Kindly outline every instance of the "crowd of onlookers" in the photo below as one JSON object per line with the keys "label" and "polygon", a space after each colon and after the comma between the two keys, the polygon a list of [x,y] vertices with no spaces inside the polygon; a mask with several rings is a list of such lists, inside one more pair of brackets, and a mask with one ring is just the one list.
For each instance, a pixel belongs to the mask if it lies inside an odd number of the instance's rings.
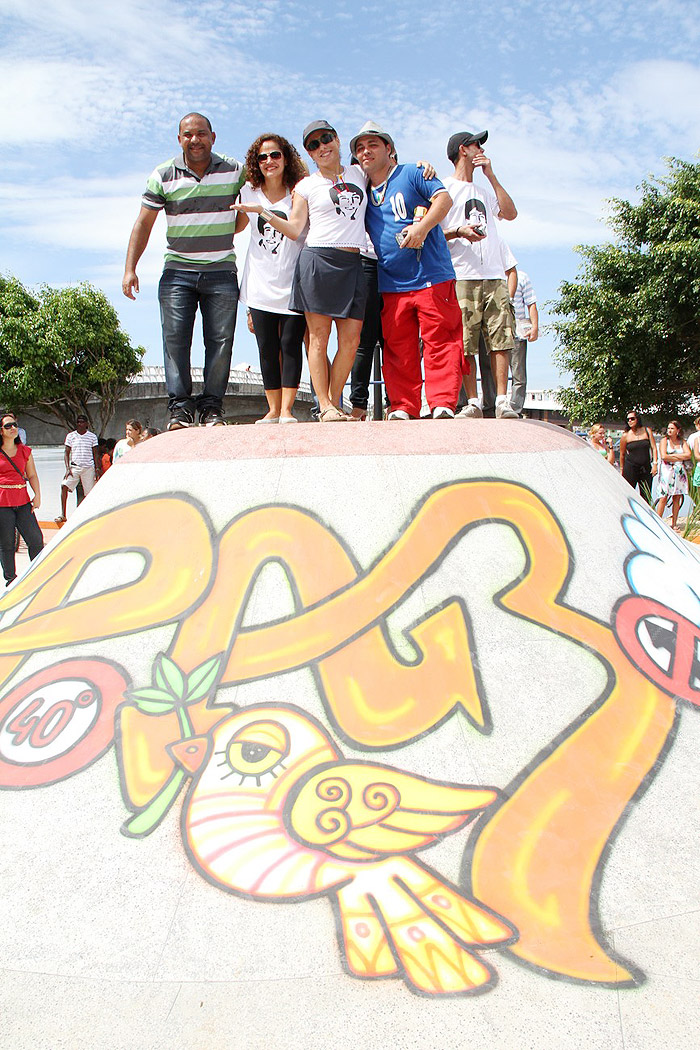
{"label": "crowd of onlookers", "polygon": [[612,465],[619,464],[620,473],[633,488],[637,488],[644,499],[651,504],[653,479],[657,477],[658,497],[655,505],[658,515],[663,518],[670,501],[672,529],[679,531],[678,516],[685,497],[700,488],[700,416],[694,419],[695,430],[686,440],[682,424],[677,420],[670,421],[658,442],[651,428],[645,424],[638,410],[630,410],[626,416],[627,429],[621,434],[618,450],[602,424],[593,424],[588,433],[588,443]]}
{"label": "crowd of onlookers", "polygon": [[87,416],[79,415],[76,420],[76,428],[66,435],[64,446],[65,473],[61,486],[61,514],[55,518],[55,524],[62,525],[66,520],[68,493],[76,492],[78,504],[90,492],[99,478],[120,458],[137,445],[159,434],[159,429],[145,426],[137,419],[128,419],[125,428],[125,437],[119,440],[112,438],[98,437],[88,429],[89,422]]}

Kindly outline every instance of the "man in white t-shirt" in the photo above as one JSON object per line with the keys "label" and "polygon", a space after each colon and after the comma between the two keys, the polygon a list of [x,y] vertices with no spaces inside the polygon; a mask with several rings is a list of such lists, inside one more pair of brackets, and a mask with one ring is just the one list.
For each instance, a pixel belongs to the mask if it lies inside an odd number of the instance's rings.
{"label": "man in white t-shirt", "polygon": [[84,415],[79,415],[76,420],[76,429],[66,436],[64,446],[66,473],[61,485],[61,515],[55,519],[58,524],[65,523],[68,493],[75,491],[80,481],[85,495],[92,489],[101,472],[101,468],[97,448],[98,440],[95,434],[88,430],[88,418]]}
{"label": "man in white t-shirt", "polygon": [[517,268],[517,286],[515,292],[511,297],[516,321],[516,329],[514,347],[511,353],[511,364],[512,384],[510,400],[513,409],[520,414],[523,409],[527,384],[526,362],[527,344],[538,340],[539,322],[536,297],[527,272]]}
{"label": "man in white t-shirt", "polygon": [[[455,167],[454,176],[446,179],[444,185],[452,197],[453,205],[441,223],[449,248],[457,279],[456,292],[462,315],[464,355],[473,358],[477,355],[482,334],[490,358],[496,389],[496,418],[518,418],[507,397],[509,357],[514,344],[513,316],[507,288],[496,219],[513,220],[518,215],[513,201],[496,177],[489,158],[484,154],[482,147],[488,136],[488,131],[473,133],[464,131],[453,134],[448,141],[447,154]],[[469,402],[460,415],[475,418],[483,415],[477,394],[475,369],[473,363],[470,372],[462,377]],[[472,179],[477,168],[481,170],[490,185],[477,184]]]}

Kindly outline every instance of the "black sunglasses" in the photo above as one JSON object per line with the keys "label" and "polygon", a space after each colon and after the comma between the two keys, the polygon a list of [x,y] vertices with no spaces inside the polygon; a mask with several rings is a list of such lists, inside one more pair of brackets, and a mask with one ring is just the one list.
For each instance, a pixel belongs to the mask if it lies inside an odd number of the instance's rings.
{"label": "black sunglasses", "polygon": [[332,132],[324,132],[317,138],[308,140],[305,147],[309,153],[315,152],[321,144],[328,144],[334,140],[335,136]]}
{"label": "black sunglasses", "polygon": [[11,422],[13,423],[5,423],[2,425],[4,430],[8,430],[18,428],[18,424],[15,422]]}
{"label": "black sunglasses", "polygon": [[269,159],[276,160],[282,158],[282,152],[279,150],[274,150],[268,153],[261,153],[257,155],[257,160],[259,164],[263,163]]}

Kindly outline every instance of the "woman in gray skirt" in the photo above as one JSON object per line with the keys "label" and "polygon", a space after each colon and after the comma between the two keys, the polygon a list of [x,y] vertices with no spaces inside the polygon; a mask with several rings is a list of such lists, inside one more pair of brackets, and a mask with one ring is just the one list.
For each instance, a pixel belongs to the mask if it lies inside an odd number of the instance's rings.
{"label": "woman in gray skirt", "polygon": [[[305,148],[319,170],[296,184],[289,220],[285,220],[259,205],[233,205],[237,211],[260,214],[275,229],[295,241],[308,226],[305,245],[298,258],[288,307],[305,315],[309,333],[308,359],[311,378],[319,403],[321,422],[347,421],[349,417],[338,407],[344,386],[353,363],[363,324],[366,296],[365,277],[361,266],[360,253],[365,247],[366,180],[359,166],[343,167],[340,158],[340,143],[336,132],[328,122],[317,119],[304,128],[303,139]],[[337,328],[338,349],[329,370],[327,351],[333,320]]]}

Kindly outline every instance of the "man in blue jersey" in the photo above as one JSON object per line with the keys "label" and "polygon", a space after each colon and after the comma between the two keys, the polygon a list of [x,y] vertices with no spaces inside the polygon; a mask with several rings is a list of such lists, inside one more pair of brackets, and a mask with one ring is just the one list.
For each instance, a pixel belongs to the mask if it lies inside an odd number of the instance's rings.
{"label": "man in blue jersey", "polygon": [[[236,160],[212,152],[215,136],[208,118],[198,113],[189,113],[179,122],[178,139],[182,153],[156,168],[149,178],[129,242],[122,286],[123,293],[133,300],[140,289],[135,268],[146,247],[158,213],[165,210],[167,225],[167,245],[164,270],[158,287],[163,337],[164,360],[170,412],[169,431],[194,425],[196,407],[200,425],[213,426],[223,425],[222,404],[229,376],[238,297],[238,286],[233,240],[236,216],[230,209],[245,180],[244,170]],[[193,398],[190,362],[193,327],[198,307],[201,313],[205,351],[203,392]]]}
{"label": "man in blue jersey", "polygon": [[426,396],[433,418],[453,418],[461,382],[462,364],[461,312],[455,294],[455,275],[444,236],[438,225],[453,204],[450,196],[439,179],[425,179],[422,170],[414,164],[396,164],[393,138],[370,120],[350,142],[350,148],[369,180],[366,226],[378,259],[379,290],[383,298],[382,323],[384,338],[384,376],[391,407],[389,419],[412,419],[420,415],[422,383],[419,338],[422,338]]}

